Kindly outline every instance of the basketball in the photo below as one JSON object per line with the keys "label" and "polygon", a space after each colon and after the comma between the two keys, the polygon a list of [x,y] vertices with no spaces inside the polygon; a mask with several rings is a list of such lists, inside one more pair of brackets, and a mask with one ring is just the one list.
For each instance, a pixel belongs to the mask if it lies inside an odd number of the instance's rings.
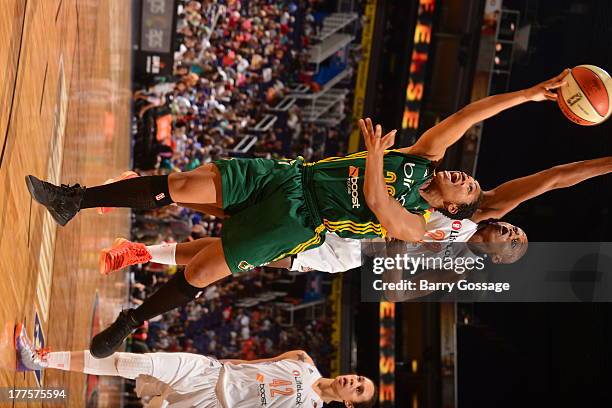
{"label": "basketball", "polygon": [[606,71],[596,66],[590,65],[579,65],[571,70],[566,78],[567,84],[559,89],[557,101],[563,114],[571,121],[579,125],[588,126],[600,124],[609,118],[612,111],[612,79]]}

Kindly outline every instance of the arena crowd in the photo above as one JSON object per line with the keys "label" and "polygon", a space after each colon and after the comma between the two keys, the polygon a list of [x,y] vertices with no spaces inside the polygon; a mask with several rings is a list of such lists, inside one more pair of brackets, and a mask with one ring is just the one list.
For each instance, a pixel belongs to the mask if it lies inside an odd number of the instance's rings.
{"label": "arena crowd", "polygon": [[[189,170],[223,157],[240,156],[274,158],[303,156],[308,162],[345,153],[349,125],[329,127],[303,121],[300,107],[295,105],[283,112],[274,111],[275,122],[265,130],[254,130],[276,105],[299,84],[316,93],[323,85],[308,63],[308,49],[326,14],[326,2],[318,0],[269,0],[183,1],[179,2],[174,74],[134,93],[134,114],[137,125],[134,150],[134,168],[141,174],[159,174]],[[291,349],[308,349],[324,375],[329,374],[332,351],[330,344],[332,322],[328,311],[313,319],[296,318],[292,325],[288,325],[285,304],[297,305],[313,299],[313,293],[304,290],[304,278],[278,289],[278,274],[287,273],[278,270],[258,268],[207,288],[202,296],[187,306],[145,323],[130,339],[131,351],[182,351],[214,355],[218,358],[253,359],[276,355]],[[182,242],[210,236],[220,236],[223,220],[176,206],[154,211],[134,211],[133,216],[132,239],[143,243]],[[131,269],[131,301],[136,304],[152,293],[176,271],[177,267],[151,263]],[[254,297],[273,285],[277,290],[267,299],[241,306],[236,300]],[[253,147],[247,152],[237,149],[243,139],[255,135]],[[326,297],[320,291],[314,297]]]}

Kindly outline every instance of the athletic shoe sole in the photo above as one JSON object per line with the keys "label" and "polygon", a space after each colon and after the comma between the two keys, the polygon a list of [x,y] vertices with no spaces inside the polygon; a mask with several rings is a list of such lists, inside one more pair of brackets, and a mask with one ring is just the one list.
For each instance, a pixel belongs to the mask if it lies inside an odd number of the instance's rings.
{"label": "athletic shoe sole", "polygon": [[16,356],[16,370],[17,372],[21,372],[32,371],[23,365],[21,362],[20,354],[18,348],[19,339],[21,336],[22,331],[24,330],[24,326],[22,323],[18,323],[15,327],[14,332],[14,345]]}

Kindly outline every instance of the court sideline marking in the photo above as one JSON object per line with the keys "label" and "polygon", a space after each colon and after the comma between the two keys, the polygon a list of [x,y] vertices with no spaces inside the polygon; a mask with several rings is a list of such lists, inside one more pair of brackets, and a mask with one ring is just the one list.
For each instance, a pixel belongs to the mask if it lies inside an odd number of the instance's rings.
{"label": "court sideline marking", "polygon": [[57,23],[57,22],[59,15],[63,2],[63,0],[60,0],[58,5],[57,8],[55,19],[55,23]]}
{"label": "court sideline marking", "polygon": [[44,76],[42,84],[42,88],[40,100],[39,109],[39,115],[41,115],[42,111],[42,107],[44,99],[45,92],[46,86],[47,75],[48,71],[48,62],[47,60],[46,64]]}
{"label": "court sideline marking", "polygon": [[6,131],[2,148],[2,151],[0,155],[0,169],[2,166],[3,162],[8,139],[9,132],[11,128],[11,124],[13,113],[13,109],[17,84],[20,70],[19,70],[21,59],[24,36],[23,36],[26,20],[25,18],[28,7],[28,0],[25,0],[23,16],[22,17],[22,22],[18,55],[17,59],[17,63],[15,69],[16,70],[11,99],[7,124]]}
{"label": "court sideline marking", "polygon": [[[57,225],[48,211],[44,211],[43,222],[42,220],[41,245],[39,255],[39,270],[36,287],[36,300],[43,323],[47,323],[49,308],[49,301],[52,282],[55,251],[55,243],[56,239]],[[63,160],[64,144],[64,138],[66,123],[66,115],[68,103],[68,93],[66,88],[66,84],[63,57],[60,55],[58,88],[53,122],[54,136],[50,141],[49,156],[46,179],[53,184],[59,185],[61,181],[61,172]]]}

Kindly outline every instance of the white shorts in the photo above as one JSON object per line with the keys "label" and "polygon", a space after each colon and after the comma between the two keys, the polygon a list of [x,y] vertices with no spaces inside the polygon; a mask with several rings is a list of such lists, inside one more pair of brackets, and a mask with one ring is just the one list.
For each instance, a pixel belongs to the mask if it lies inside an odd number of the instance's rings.
{"label": "white shorts", "polygon": [[186,407],[217,408],[222,407],[217,398],[215,390],[223,365],[216,359],[191,353],[148,353],[153,361],[153,374],[149,376],[139,376],[136,380],[136,394],[144,400],[147,408],[162,407],[182,408]]}
{"label": "white shorts", "polygon": [[327,233],[325,236],[325,242],[319,247],[298,253],[290,269],[294,271],[306,272],[312,270],[331,273],[337,273],[360,267],[362,265],[361,252],[361,244],[360,240],[344,238],[340,237],[334,233]]}

